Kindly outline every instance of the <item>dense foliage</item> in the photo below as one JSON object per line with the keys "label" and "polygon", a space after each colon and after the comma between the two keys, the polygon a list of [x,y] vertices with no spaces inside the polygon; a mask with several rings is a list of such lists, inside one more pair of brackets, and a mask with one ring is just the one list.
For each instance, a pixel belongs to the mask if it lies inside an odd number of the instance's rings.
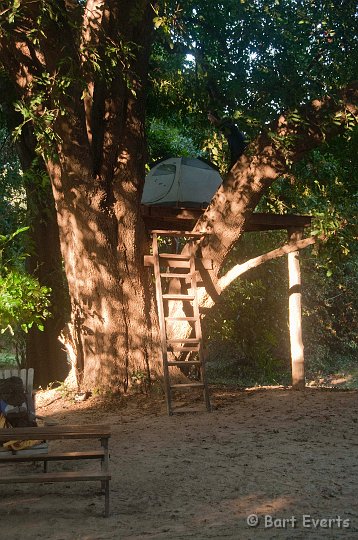
{"label": "dense foliage", "polygon": [[36,278],[30,275],[25,272],[22,264],[26,256],[22,251],[21,244],[14,251],[12,244],[13,240],[21,233],[28,229],[24,228],[16,231],[10,235],[0,235],[0,332],[3,333],[8,330],[12,334],[20,328],[26,333],[34,325],[43,331],[43,322],[50,314],[48,310],[50,289],[41,286]]}
{"label": "dense foliage", "polygon": [[304,102],[336,89],[355,79],[357,62],[356,3],[350,0],[343,2],[322,1],[318,4],[313,0],[307,2],[286,0],[260,0],[253,2],[231,0],[215,3],[186,0],[179,4],[169,2],[157,22],[157,37],[152,56],[151,78],[153,91],[149,106],[159,116],[170,117],[174,115],[191,120],[195,126],[206,126],[206,114],[209,109],[216,109],[220,113],[225,112],[239,119],[249,133],[254,133],[282,110],[293,110]]}
{"label": "dense foliage", "polygon": [[26,333],[33,325],[43,330],[43,322],[49,315],[49,289],[41,286],[36,278],[25,271],[25,261],[27,256],[28,240],[26,233],[29,227],[23,225],[28,221],[26,195],[23,176],[15,150],[13,140],[4,123],[0,130],[0,157],[1,171],[0,194],[0,333],[8,331],[19,339],[19,329]]}

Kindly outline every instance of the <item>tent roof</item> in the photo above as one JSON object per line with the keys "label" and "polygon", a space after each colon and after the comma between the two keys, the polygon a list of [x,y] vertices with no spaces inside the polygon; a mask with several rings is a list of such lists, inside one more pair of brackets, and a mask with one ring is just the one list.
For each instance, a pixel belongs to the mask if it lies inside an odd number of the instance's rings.
{"label": "tent roof", "polygon": [[[212,162],[208,159],[200,157],[180,157],[179,159],[183,160],[184,163],[194,162],[198,161],[206,165],[219,172],[219,167]],[[154,167],[168,160],[172,159],[174,158],[171,156],[166,156],[166,157],[159,159],[154,162],[153,161],[150,165],[150,171],[152,171]],[[178,159],[179,158],[175,158],[173,159]]]}
{"label": "tent roof", "polygon": [[174,157],[161,160],[154,165],[146,177],[142,200],[142,204],[149,205],[171,206],[200,207],[204,207],[208,205],[217,189],[222,181],[221,177],[216,166],[208,161],[201,158],[182,158]]}

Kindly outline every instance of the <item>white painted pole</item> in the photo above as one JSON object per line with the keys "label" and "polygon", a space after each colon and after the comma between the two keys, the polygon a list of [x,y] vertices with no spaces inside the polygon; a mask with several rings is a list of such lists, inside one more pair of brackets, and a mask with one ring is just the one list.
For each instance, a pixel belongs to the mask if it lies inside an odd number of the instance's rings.
{"label": "white painted pole", "polygon": [[[302,319],[301,296],[301,276],[299,258],[299,250],[288,254],[289,291],[289,325],[291,352],[292,384],[293,389],[301,390],[305,388],[304,348],[302,337]],[[289,242],[295,242],[303,238],[302,230],[288,229]]]}

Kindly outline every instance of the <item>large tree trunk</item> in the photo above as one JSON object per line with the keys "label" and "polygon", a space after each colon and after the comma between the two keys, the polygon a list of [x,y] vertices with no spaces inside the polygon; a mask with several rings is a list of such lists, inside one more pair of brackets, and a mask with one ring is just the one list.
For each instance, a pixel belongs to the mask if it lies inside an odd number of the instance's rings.
{"label": "large tree trunk", "polygon": [[[144,129],[145,83],[149,56],[151,8],[148,2],[142,13],[134,10],[132,19],[127,12],[131,8],[123,0],[121,8],[100,14],[100,23],[115,41],[119,26],[121,38],[133,41],[137,44],[130,74],[117,73],[109,84],[94,79],[88,85],[91,98],[84,106],[81,99],[82,89],[74,84],[71,98],[66,104],[66,117],[59,117],[55,125],[55,131],[60,138],[59,161],[49,158],[47,162],[58,216],[61,246],[70,293],[72,312],[72,326],[75,331],[79,382],[82,388],[95,387],[126,391],[132,379],[157,377],[161,372],[156,312],[150,272],[143,265],[143,256],[148,250],[148,240],[140,212],[140,202],[145,174],[144,167],[146,155]],[[86,35],[92,44],[101,37],[95,32],[99,19],[92,10],[88,16],[93,34]],[[48,51],[50,59],[54,51]]]}
{"label": "large tree trunk", "polygon": [[[19,17],[6,35],[0,35],[0,58],[17,88],[19,98],[29,107],[38,76],[47,73],[55,84],[36,109],[35,132],[39,133],[38,140],[44,143],[41,121],[45,110],[57,112],[51,126],[51,146],[45,141],[42,150],[52,185],[60,236],[60,242],[71,303],[71,325],[77,357],[76,371],[82,388],[127,389],[133,376],[147,377],[161,373],[156,311],[150,273],[143,265],[143,256],[148,250],[147,237],[140,213],[140,202],[145,174],[144,166],[146,158],[144,128],[145,88],[152,31],[153,10],[148,0],[105,2],[101,0],[89,0],[83,12],[70,2],[59,6],[55,17],[39,2],[24,2]],[[26,38],[26,31],[33,29],[41,12],[47,36],[40,34],[36,46]],[[56,86],[57,81],[67,80],[71,80],[64,90]],[[99,73],[93,59],[102,66]],[[87,92],[83,91],[83,81],[87,83]]]}
{"label": "large tree trunk", "polygon": [[[55,199],[59,218],[61,246],[72,306],[72,325],[75,331],[79,382],[82,388],[109,388],[113,390],[126,389],[131,382],[131,377],[137,374],[150,378],[149,360],[154,374],[158,375],[158,342],[156,336],[156,314],[153,299],[150,275],[143,267],[143,256],[147,249],[147,240],[136,202],[116,199],[116,215],[123,214],[120,220],[107,208],[102,206],[105,202],[95,187],[87,192],[74,186],[70,189],[63,190],[63,177],[58,191],[55,171],[52,172]],[[63,192],[70,195],[63,197]]]}

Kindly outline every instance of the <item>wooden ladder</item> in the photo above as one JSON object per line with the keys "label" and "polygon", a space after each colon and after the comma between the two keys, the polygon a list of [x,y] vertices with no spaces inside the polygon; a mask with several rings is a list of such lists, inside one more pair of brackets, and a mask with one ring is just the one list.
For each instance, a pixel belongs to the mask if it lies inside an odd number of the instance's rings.
{"label": "wooden ladder", "polygon": [[[203,348],[203,342],[199,308],[197,294],[197,276],[195,251],[195,239],[202,237],[203,233],[190,233],[183,231],[170,231],[152,230],[152,237],[153,261],[161,341],[166,399],[168,414],[173,415],[172,398],[172,390],[180,390],[186,388],[202,388],[206,409],[211,412],[210,400],[205,370],[205,356]],[[162,236],[188,238],[189,254],[159,253],[158,236]],[[170,378],[170,367],[182,367],[198,366],[200,373],[200,382],[172,384]],[[173,339],[167,337],[167,324],[176,321],[187,321],[192,324],[194,337]],[[190,294],[163,294],[162,280],[169,280],[175,278],[183,280],[190,285]],[[166,302],[178,300],[192,307],[188,309],[193,313],[189,316],[166,316]],[[174,351],[178,352],[187,353],[186,360],[177,360],[174,355]],[[197,353],[197,360],[191,359],[191,353]],[[169,360],[169,354],[175,358]]]}

